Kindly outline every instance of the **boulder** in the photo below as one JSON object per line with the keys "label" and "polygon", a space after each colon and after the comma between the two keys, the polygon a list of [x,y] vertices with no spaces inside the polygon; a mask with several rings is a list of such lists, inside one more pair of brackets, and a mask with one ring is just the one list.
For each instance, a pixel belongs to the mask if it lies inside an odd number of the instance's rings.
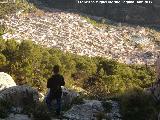
{"label": "boulder", "polygon": [[71,104],[74,99],[79,96],[79,94],[72,90],[70,90],[64,87],[62,87],[62,104],[66,104],[67,105]]}
{"label": "boulder", "polygon": [[143,56],[145,59],[151,59],[153,57],[153,53],[150,51],[148,51],[144,53]]}
{"label": "boulder", "polygon": [[121,114],[118,112],[120,112],[119,109],[120,111],[119,105],[116,101],[108,100],[110,101],[106,101],[112,105],[112,107],[110,113],[107,113],[107,118],[110,118],[110,120],[121,120]]}
{"label": "boulder", "polygon": [[10,87],[4,90],[0,93],[0,100],[2,100],[10,102],[14,105],[17,106],[21,106],[23,109],[23,106],[28,104],[31,103],[35,102],[36,104],[39,100],[38,91],[29,86],[23,85],[21,86],[16,86]]}
{"label": "boulder", "polygon": [[4,119],[0,119],[1,120],[32,120],[27,116],[29,115],[19,114],[9,114],[9,116],[8,117]]}
{"label": "boulder", "polygon": [[14,86],[16,86],[16,84],[12,78],[11,76],[6,73],[2,72],[0,72],[0,91],[1,91],[7,88]]}
{"label": "boulder", "polygon": [[67,117],[68,119],[81,120],[96,120],[96,116],[99,112],[103,112],[104,111],[101,101],[95,100],[84,100],[84,104],[76,105],[75,105],[69,110],[64,114],[64,117]]}
{"label": "boulder", "polygon": [[138,44],[145,45],[150,43],[150,39],[149,38],[145,36],[141,36],[133,35],[134,36],[130,36],[132,37],[130,38],[132,43],[134,44]]}

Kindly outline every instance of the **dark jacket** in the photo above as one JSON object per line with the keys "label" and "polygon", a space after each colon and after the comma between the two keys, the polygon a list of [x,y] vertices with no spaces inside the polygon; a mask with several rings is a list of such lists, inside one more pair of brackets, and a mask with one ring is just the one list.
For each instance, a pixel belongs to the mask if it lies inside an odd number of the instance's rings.
{"label": "dark jacket", "polygon": [[62,75],[58,74],[55,75],[52,75],[52,77],[48,79],[47,84],[47,88],[51,88],[50,89],[51,96],[57,97],[61,97],[62,93],[62,88],[60,87],[65,85],[64,77]]}

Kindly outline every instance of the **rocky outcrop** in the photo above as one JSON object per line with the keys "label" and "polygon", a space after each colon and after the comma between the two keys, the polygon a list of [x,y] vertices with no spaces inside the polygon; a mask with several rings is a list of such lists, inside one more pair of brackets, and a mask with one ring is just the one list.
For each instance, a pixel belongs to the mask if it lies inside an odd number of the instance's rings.
{"label": "rocky outcrop", "polygon": [[70,90],[64,87],[62,87],[62,93],[63,91],[62,96],[62,103],[68,105],[70,105],[74,99],[78,97],[80,95],[72,90]]}
{"label": "rocky outcrop", "polygon": [[24,85],[21,86],[16,86],[10,87],[4,90],[0,93],[0,100],[4,100],[9,102],[10,101],[13,105],[22,107],[23,109],[23,106],[29,103],[33,103],[33,102],[37,103],[39,100],[38,93],[39,92],[31,87]]}
{"label": "rocky outcrop", "polygon": [[9,114],[9,116],[8,117],[4,119],[0,119],[1,120],[30,120],[32,119],[27,116],[29,115],[19,114]]}
{"label": "rocky outcrop", "polygon": [[110,100],[106,102],[110,103],[112,108],[111,109],[110,113],[108,113],[106,114],[109,119],[110,117],[110,120],[121,120],[121,117],[120,110],[118,102]]}
{"label": "rocky outcrop", "polygon": [[[108,111],[111,111],[107,113],[105,110],[106,109],[110,109],[108,108],[104,108],[103,103],[102,105],[102,101],[94,100],[84,100],[84,104],[76,105],[75,105],[63,115],[69,119],[80,120],[97,120],[98,118],[98,114],[101,114],[101,117],[103,117],[103,119],[116,120],[121,120],[121,116],[119,112],[119,106],[117,102],[115,101],[105,101],[109,104],[111,104],[111,110]],[[102,114],[103,112],[103,116]]]}
{"label": "rocky outcrop", "polygon": [[84,104],[78,105],[73,106],[70,110],[65,113],[64,116],[68,118],[68,119],[81,120],[96,120],[96,114],[100,112],[103,112],[104,110],[101,102],[96,100],[86,100]]}
{"label": "rocky outcrop", "polygon": [[0,72],[0,92],[5,89],[13,86],[16,86],[16,84],[10,75],[6,73],[2,72]]}

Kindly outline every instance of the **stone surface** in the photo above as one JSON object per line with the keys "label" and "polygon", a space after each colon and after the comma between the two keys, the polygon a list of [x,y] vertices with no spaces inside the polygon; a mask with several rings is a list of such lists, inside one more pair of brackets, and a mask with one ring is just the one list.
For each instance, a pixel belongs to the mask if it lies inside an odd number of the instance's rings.
{"label": "stone surface", "polygon": [[74,99],[79,96],[79,94],[72,90],[70,90],[64,87],[62,87],[62,93],[63,91],[62,96],[62,103],[68,105],[66,104],[71,104]]}
{"label": "stone surface", "polygon": [[105,112],[101,101],[95,100],[84,100],[84,104],[76,105],[75,105],[63,115],[69,119],[80,120],[97,120],[96,115],[99,113],[105,113],[105,115],[105,116],[111,120],[121,120],[121,116],[119,112],[119,108],[120,110],[119,105],[116,101],[111,101],[113,100],[105,101],[109,103],[110,103],[112,107],[109,113],[106,113]]}
{"label": "stone surface", "polygon": [[0,118],[0,120],[30,120],[32,119],[27,116],[29,115],[19,114],[9,114],[9,116],[7,118],[3,119]]}
{"label": "stone surface", "polygon": [[110,120],[121,120],[121,116],[119,112],[120,112],[119,104],[115,101],[110,101],[112,100],[106,102],[112,103],[110,104],[112,105],[111,112],[109,113],[107,113],[108,118],[110,118]]}
{"label": "stone surface", "polygon": [[85,103],[80,105],[76,105],[72,107],[72,108],[68,111],[63,115],[69,119],[80,120],[96,120],[96,114],[100,112],[103,112],[104,110],[101,102],[96,100],[85,100]]}
{"label": "stone surface", "polygon": [[10,75],[6,73],[2,72],[0,72],[0,92],[5,89],[13,86],[16,86],[16,84]]}
{"label": "stone surface", "polygon": [[0,93],[0,99],[2,100],[9,101],[15,105],[15,106],[19,106],[23,108],[24,105],[29,102],[33,102],[37,103],[39,100],[38,91],[29,86],[23,85],[21,86],[16,86],[10,87],[4,90]]}

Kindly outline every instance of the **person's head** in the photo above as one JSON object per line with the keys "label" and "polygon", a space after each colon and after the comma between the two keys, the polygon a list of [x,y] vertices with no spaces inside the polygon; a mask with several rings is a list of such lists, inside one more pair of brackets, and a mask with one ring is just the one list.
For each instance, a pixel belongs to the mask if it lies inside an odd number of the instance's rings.
{"label": "person's head", "polygon": [[53,70],[54,74],[58,74],[59,72],[59,65],[55,65],[53,68]]}

